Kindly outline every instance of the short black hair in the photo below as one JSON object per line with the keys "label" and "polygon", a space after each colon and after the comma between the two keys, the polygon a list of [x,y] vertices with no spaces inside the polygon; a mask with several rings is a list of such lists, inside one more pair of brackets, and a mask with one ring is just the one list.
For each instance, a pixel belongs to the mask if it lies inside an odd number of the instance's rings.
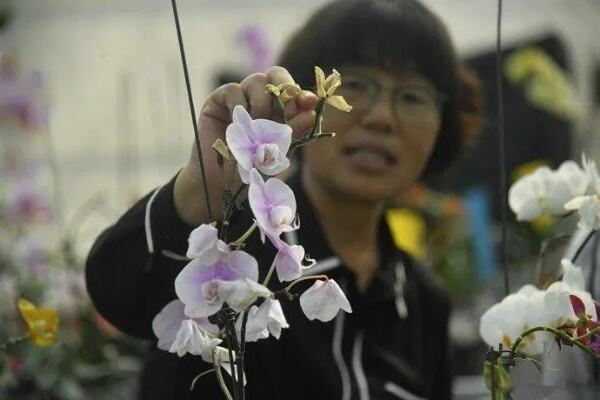
{"label": "short black hair", "polygon": [[459,67],[456,54],[447,29],[438,17],[416,0],[337,0],[326,5],[319,10],[292,36],[283,50],[278,63],[289,71],[298,84],[306,88],[314,87],[314,65],[319,66],[328,72],[345,64],[375,66],[391,73],[410,71],[417,72],[432,82],[436,89],[448,96],[443,107],[440,133],[422,178],[427,178],[446,170],[464,147],[465,135],[461,133]]}

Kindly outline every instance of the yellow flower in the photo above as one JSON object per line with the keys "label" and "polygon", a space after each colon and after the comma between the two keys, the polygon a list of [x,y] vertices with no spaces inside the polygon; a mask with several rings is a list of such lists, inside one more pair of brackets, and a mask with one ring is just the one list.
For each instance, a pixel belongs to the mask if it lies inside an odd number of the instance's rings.
{"label": "yellow flower", "polygon": [[528,47],[514,51],[507,59],[504,66],[506,75],[513,84],[523,84],[527,100],[546,111],[563,118],[570,119],[576,115],[576,97],[575,90],[567,74],[543,49],[536,47]]}
{"label": "yellow flower", "polygon": [[267,84],[265,87],[267,92],[269,92],[273,94],[281,99],[281,101],[286,102],[299,95],[302,94],[302,90],[298,84],[291,82],[285,82],[276,86],[272,84]]}
{"label": "yellow flower", "polygon": [[342,111],[349,112],[352,108],[341,95],[334,95],[335,91],[342,85],[342,79],[340,74],[337,70],[333,69],[333,72],[326,78],[322,69],[315,65],[316,89],[317,95],[320,99],[325,100],[325,102]]}
{"label": "yellow flower", "polygon": [[29,301],[21,298],[18,302],[18,307],[20,312],[28,327],[31,338],[34,344],[41,347],[51,346],[57,341],[58,337],[57,333],[59,322],[59,317],[57,311],[51,308],[37,308]]}

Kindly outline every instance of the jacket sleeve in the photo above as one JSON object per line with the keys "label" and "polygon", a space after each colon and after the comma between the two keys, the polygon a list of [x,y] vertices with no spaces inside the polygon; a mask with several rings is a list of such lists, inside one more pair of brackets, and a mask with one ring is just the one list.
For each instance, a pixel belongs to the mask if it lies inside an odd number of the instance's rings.
{"label": "jacket sleeve", "polygon": [[174,279],[186,263],[164,254],[185,254],[188,236],[193,228],[181,221],[176,212],[173,199],[173,190],[175,177],[169,183],[147,195],[127,211],[119,220],[100,235],[90,251],[86,264],[86,283],[89,294],[99,313],[120,330],[136,337],[148,339],[154,338],[151,325],[154,317],[164,305],[175,298]]}

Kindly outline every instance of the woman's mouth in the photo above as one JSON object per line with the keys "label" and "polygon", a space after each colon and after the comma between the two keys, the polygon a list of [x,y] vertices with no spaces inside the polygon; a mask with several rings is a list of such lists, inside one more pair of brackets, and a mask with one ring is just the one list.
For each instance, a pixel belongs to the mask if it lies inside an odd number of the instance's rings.
{"label": "woman's mouth", "polygon": [[385,172],[387,169],[396,164],[396,158],[388,151],[384,148],[377,146],[351,146],[344,149],[344,153],[351,166],[363,172],[371,174],[377,174]]}

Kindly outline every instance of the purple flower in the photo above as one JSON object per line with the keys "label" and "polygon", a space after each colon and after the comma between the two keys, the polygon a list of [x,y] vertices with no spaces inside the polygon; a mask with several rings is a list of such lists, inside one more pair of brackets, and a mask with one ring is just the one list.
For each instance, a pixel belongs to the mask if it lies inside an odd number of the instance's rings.
{"label": "purple flower", "polygon": [[249,174],[252,169],[256,168],[265,175],[273,176],[285,170],[291,164],[286,156],[291,143],[292,130],[290,126],[265,119],[252,120],[249,114],[242,106],[238,105],[233,109],[233,121],[226,129],[226,139],[228,147],[238,163],[238,170],[243,183],[249,183]]}
{"label": "purple flower", "polygon": [[299,245],[290,245],[279,239],[274,240],[270,238],[274,244],[278,251],[274,261],[278,278],[280,282],[285,281],[292,281],[300,277],[305,269],[310,268],[316,261],[309,259],[310,264],[305,266],[302,261],[305,259],[305,249]]}
{"label": "purple flower", "polygon": [[228,247],[226,243],[218,239],[218,231],[214,225],[210,224],[203,224],[192,231],[188,239],[188,249],[186,254],[188,258],[199,258],[204,265],[211,265],[217,262],[221,256],[228,252]]}
{"label": "purple flower", "polygon": [[324,322],[332,320],[338,312],[340,308],[345,311],[351,313],[352,309],[345,295],[337,283],[332,279],[326,280],[318,280],[300,296],[300,304],[303,311],[309,320],[317,319]]}
{"label": "purple flower", "polygon": [[205,265],[201,259],[197,258],[189,262],[179,274],[175,281],[176,294],[185,305],[184,313],[190,317],[197,318],[207,317],[217,312],[222,306],[225,301],[220,294],[221,281],[234,281],[246,278],[256,282],[258,278],[258,270],[257,261],[249,254],[241,250],[237,250],[221,254],[219,259],[213,265]]}
{"label": "purple flower", "polygon": [[281,233],[291,231],[298,228],[298,224],[294,223],[296,214],[296,201],[292,190],[282,181],[276,178],[270,178],[265,183],[257,170],[253,169],[250,174],[250,185],[248,193],[248,197],[249,203],[261,233],[263,243],[265,234],[273,241],[279,238]]}

